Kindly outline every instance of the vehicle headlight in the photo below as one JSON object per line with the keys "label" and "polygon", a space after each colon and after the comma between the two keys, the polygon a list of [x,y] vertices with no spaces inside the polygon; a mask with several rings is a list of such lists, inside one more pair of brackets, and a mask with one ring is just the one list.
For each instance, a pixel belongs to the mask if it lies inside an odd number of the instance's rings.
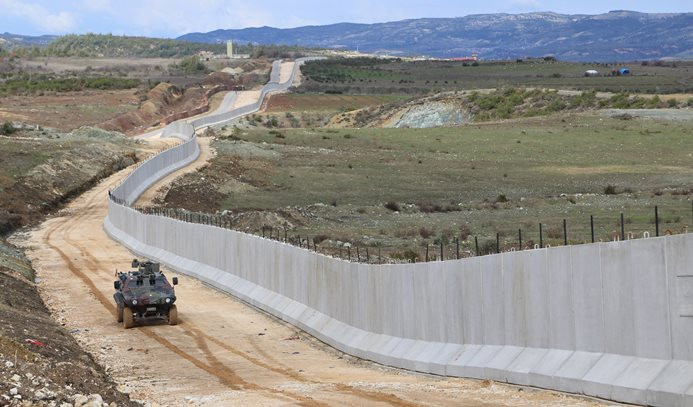
{"label": "vehicle headlight", "polygon": [[132,300],[132,305],[137,305],[138,301],[135,299]]}
{"label": "vehicle headlight", "polygon": [[166,303],[170,303],[171,301],[171,299],[170,298],[166,298],[165,301]]}

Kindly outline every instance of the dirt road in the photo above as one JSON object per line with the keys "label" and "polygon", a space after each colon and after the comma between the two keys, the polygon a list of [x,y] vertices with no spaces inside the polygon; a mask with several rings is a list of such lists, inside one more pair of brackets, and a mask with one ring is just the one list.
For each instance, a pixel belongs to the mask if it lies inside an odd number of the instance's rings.
{"label": "dirt road", "polygon": [[279,83],[283,83],[287,82],[290,78],[294,68],[295,64],[295,62],[284,62],[286,63],[282,63],[281,68],[279,80]]}

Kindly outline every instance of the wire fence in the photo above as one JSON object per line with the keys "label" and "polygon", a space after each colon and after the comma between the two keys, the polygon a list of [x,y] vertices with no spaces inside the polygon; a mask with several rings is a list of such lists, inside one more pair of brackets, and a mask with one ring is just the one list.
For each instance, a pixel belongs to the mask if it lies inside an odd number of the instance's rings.
{"label": "wire fence", "polygon": [[[470,234],[466,236],[453,236],[445,239],[439,238],[434,242],[427,241],[414,245],[415,249],[385,246],[380,243],[365,244],[361,242],[335,242],[323,235],[302,235],[287,227],[263,226],[256,230],[237,231],[262,237],[334,257],[354,262],[377,264],[423,262],[450,260],[515,251],[527,250],[610,241],[630,240],[674,234],[689,233],[689,226],[693,224],[693,201],[690,201],[690,224],[684,224],[677,229],[663,223],[662,214],[658,205],[652,208],[653,231],[636,232],[627,229],[626,213],[619,213],[617,227],[605,238],[603,231],[598,231],[598,226],[604,226],[606,218],[590,215],[586,221],[589,225],[588,232],[582,230],[579,235],[571,231],[571,224],[564,218],[560,232],[555,228],[547,229],[547,223],[539,222],[532,228],[518,228],[512,233],[497,231],[493,234]],[[143,214],[166,217],[189,223],[199,224],[234,230],[235,219],[231,215],[193,212],[182,209],[135,206],[131,208]],[[120,205],[126,205],[125,201],[109,194],[111,200]],[[608,222],[609,230],[614,224],[612,220]]]}

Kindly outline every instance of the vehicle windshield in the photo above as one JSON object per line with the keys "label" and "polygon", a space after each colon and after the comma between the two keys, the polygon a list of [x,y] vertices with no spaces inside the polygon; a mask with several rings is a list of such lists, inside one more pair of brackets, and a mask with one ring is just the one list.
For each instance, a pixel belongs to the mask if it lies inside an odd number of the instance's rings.
{"label": "vehicle windshield", "polygon": [[173,294],[171,285],[166,280],[163,276],[157,276],[155,279],[151,280],[145,275],[140,281],[136,277],[128,279],[124,288],[124,292],[136,298],[148,298],[153,301],[163,298],[169,297]]}

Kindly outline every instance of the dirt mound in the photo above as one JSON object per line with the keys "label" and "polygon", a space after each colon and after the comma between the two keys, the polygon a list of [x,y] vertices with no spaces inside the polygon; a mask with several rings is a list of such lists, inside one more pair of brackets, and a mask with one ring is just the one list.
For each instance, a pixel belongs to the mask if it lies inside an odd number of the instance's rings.
{"label": "dirt mound", "polygon": [[429,101],[425,101],[413,105],[409,105],[396,111],[390,118],[381,124],[382,127],[391,128],[426,128],[439,127],[458,126],[469,122],[473,119],[470,109],[463,103],[459,100],[451,99],[453,100]]}
{"label": "dirt mound", "polygon": [[143,103],[143,107],[148,105],[153,107],[153,112],[159,112],[164,110],[168,106],[173,105],[178,102],[183,95],[183,91],[176,86],[166,83],[160,83],[147,93],[147,101]]}
{"label": "dirt mound", "polygon": [[266,228],[269,236],[269,228],[273,230],[273,235],[279,232],[282,234],[285,228],[289,230],[305,225],[307,221],[303,215],[297,210],[289,208],[276,211],[247,211],[227,214],[226,218],[230,220],[230,224],[232,228],[237,230],[256,231]]}
{"label": "dirt mound", "polygon": [[418,100],[373,106],[346,112],[337,115],[332,118],[327,126],[336,128],[353,127],[415,128],[449,127],[461,125],[473,121],[472,108],[463,99],[451,96],[436,96]]}
{"label": "dirt mound", "polygon": [[206,102],[205,93],[205,89],[199,86],[190,87],[183,90],[174,85],[166,83],[160,83],[148,92],[145,100],[137,110],[128,112],[101,124],[100,127],[112,131],[121,131],[130,134],[135,133],[149,127],[159,125],[162,119],[174,113],[192,109]]}
{"label": "dirt mound", "polygon": [[0,139],[0,148],[5,154],[0,155],[0,235],[22,226],[30,224],[108,175],[133,163],[139,159],[137,151],[139,146],[118,133],[112,133],[97,129],[85,127],[66,134],[46,130],[23,130],[16,133],[10,138]]}
{"label": "dirt mound", "polygon": [[33,275],[29,262],[22,254],[4,241],[0,241],[0,290],[4,293],[0,298],[0,371],[0,405],[60,405],[64,403],[76,404],[87,399],[94,406],[114,405],[123,406],[136,405],[120,392],[101,367],[96,364],[90,356],[81,349],[73,337],[54,321],[38,293],[36,286],[23,276],[27,270]]}

